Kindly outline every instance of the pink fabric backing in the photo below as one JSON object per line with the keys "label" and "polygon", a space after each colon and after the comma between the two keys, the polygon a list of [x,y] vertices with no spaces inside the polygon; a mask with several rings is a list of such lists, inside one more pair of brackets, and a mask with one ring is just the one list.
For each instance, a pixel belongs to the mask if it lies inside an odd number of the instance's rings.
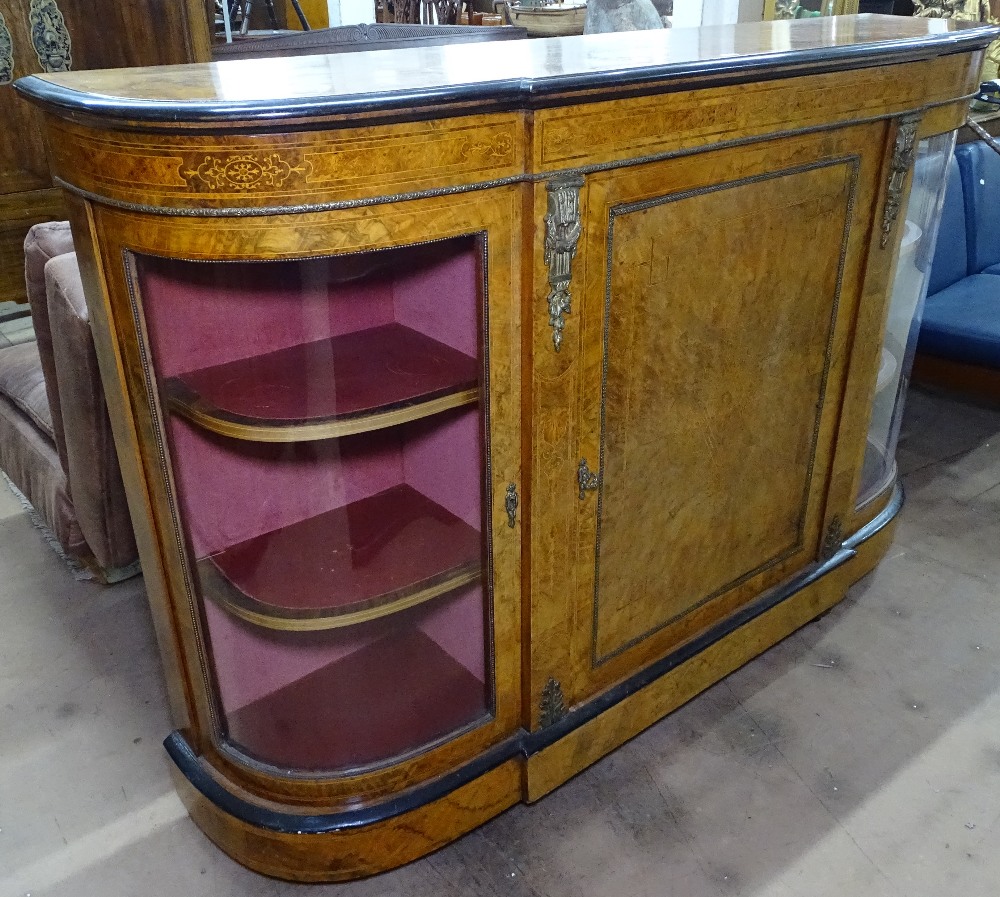
{"label": "pink fabric backing", "polygon": [[391,430],[382,430],[342,439],[300,444],[253,443],[216,436],[175,415],[169,419],[171,446],[182,517],[196,557],[200,559],[251,538],[380,492],[403,481],[402,455],[397,434]]}
{"label": "pink fabric backing", "polygon": [[391,282],[380,278],[330,286],[326,282],[324,261],[281,263],[210,264],[144,259],[140,265],[140,286],[155,367],[162,378],[382,324],[392,322]]}
{"label": "pink fabric backing", "polygon": [[231,713],[251,702],[364,647],[376,639],[379,633],[366,627],[353,627],[328,633],[285,633],[258,627],[234,617],[211,601],[205,601],[205,612],[221,701],[224,711]]}
{"label": "pink fabric backing", "polygon": [[482,530],[482,449],[480,435],[481,420],[478,406],[471,406],[431,417],[414,423],[407,428],[409,437],[403,444],[403,468],[405,480],[409,485],[449,511],[477,530]]}
{"label": "pink fabric backing", "polygon": [[444,650],[481,681],[485,683],[485,653],[484,587],[482,583],[474,583],[454,593],[454,597],[444,602],[430,602],[427,611],[420,623],[420,628]]}
{"label": "pink fabric backing", "polygon": [[[260,628],[234,617],[210,601],[205,601],[205,611],[219,694],[224,712],[231,713],[259,698],[367,646],[396,626],[417,626],[481,681],[485,681],[483,673],[485,652],[482,592],[481,586],[473,585],[425,606],[363,625],[313,633],[287,633]],[[401,671],[401,686],[405,686],[405,671]]]}
{"label": "pink fabric backing", "polygon": [[392,286],[392,299],[397,321],[470,356],[478,357],[479,347],[480,292],[478,256],[474,242],[469,240],[465,251],[444,258],[435,265],[416,267],[397,276]]}
{"label": "pink fabric backing", "polygon": [[[479,276],[476,243],[471,239],[398,254],[393,264],[368,271],[370,264],[381,265],[388,256],[376,253],[342,259],[217,265],[155,259],[140,259],[140,285],[155,368],[160,379],[298,344],[396,321],[474,357],[479,354]],[[250,443],[215,436],[176,416],[169,417],[168,429],[182,519],[196,557],[202,558],[245,540],[406,482],[477,529],[482,528],[482,451],[479,408],[460,409],[399,427],[336,440],[297,444]],[[222,705],[229,713],[361,648],[394,626],[417,626],[473,674],[486,681],[483,585],[475,584],[412,611],[356,627],[319,633],[280,633],[246,624],[206,600],[205,611]]]}

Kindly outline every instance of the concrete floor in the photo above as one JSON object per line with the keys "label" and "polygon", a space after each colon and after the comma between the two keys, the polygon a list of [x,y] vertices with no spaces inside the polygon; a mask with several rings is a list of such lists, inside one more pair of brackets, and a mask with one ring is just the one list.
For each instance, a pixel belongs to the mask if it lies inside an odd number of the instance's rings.
{"label": "concrete floor", "polygon": [[34,339],[34,330],[32,320],[28,313],[26,305],[18,305],[12,302],[0,302],[0,348],[6,347]]}
{"label": "concrete floor", "polygon": [[827,616],[803,629],[534,806],[519,806],[437,854],[393,873],[349,885],[305,886],[274,882],[242,869],[217,851],[188,821],[170,786],[161,740],[170,728],[141,580],[106,588],[73,580],[4,489],[0,495],[0,897],[172,897],[283,895],[538,895],[542,897],[826,897],[994,897],[1000,887],[1000,413],[917,392],[911,395],[900,455],[908,496],[897,540],[883,564]]}

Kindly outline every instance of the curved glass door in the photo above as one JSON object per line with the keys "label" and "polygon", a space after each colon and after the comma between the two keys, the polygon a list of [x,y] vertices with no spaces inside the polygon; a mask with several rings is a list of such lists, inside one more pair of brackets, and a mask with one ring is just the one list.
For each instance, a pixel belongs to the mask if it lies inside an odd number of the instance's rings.
{"label": "curved glass door", "polygon": [[492,717],[493,691],[489,655],[489,595],[486,515],[485,378],[481,356],[482,244],[471,236],[420,246],[301,261],[218,263],[136,257],[135,268],[166,426],[179,521],[214,678],[223,744],[248,759],[293,773],[338,774],[389,763],[467,730]]}
{"label": "curved glass door", "polygon": [[952,132],[929,138],[918,144],[911,192],[892,289],[884,339],[880,354],[878,373],[857,504],[859,508],[884,491],[896,477],[895,456],[905,396],[909,383],[940,220],[949,163],[953,153],[956,135]]}

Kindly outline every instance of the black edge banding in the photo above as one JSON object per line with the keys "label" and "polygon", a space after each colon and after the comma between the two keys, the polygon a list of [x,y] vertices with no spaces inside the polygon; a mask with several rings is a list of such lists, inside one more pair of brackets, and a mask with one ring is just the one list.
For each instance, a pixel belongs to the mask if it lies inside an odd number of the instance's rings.
{"label": "black edge banding", "polygon": [[227,790],[207,773],[181,732],[175,730],[164,741],[165,749],[180,771],[195,789],[219,809],[242,822],[264,829],[286,834],[321,834],[364,827],[393,818],[438,800],[466,784],[498,767],[521,752],[520,740],[517,735],[495,746],[472,761],[433,780],[380,803],[367,807],[330,814],[303,815],[273,811],[244,800]]}
{"label": "black edge banding", "polygon": [[905,501],[905,494],[901,481],[896,481],[891,498],[887,506],[866,525],[844,541],[844,547],[851,549],[855,549],[883,529],[900,511]]}
{"label": "black edge banding", "polygon": [[[569,94],[605,89],[616,90],[643,85],[659,91],[671,91],[671,82],[692,78],[726,78],[733,84],[751,80],[763,70],[781,67],[770,79],[832,71],[870,59],[872,66],[899,63],[983,48],[997,36],[997,28],[983,25],[924,37],[872,42],[838,47],[791,50],[633,68],[395,91],[362,93],[344,97],[309,97],[290,102],[272,101],[218,102],[169,102],[94,95],[64,87],[33,75],[20,79],[13,85],[21,95],[67,112],[98,114],[109,119],[165,123],[195,123],[316,118],[333,115],[399,112],[458,103],[476,103],[476,111],[484,111],[484,105],[512,104],[530,107],[543,106]],[[587,98],[588,102],[602,99],[599,95]]]}

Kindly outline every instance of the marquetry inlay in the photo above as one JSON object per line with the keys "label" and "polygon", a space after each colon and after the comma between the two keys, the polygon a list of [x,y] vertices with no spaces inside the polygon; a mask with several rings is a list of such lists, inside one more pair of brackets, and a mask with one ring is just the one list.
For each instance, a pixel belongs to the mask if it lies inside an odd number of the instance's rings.
{"label": "marquetry inlay", "polygon": [[509,161],[512,157],[514,145],[512,135],[508,133],[499,133],[490,141],[478,141],[468,140],[463,146],[462,155],[467,157]]}
{"label": "marquetry inlay", "polygon": [[509,178],[522,170],[524,151],[518,139],[520,123],[511,115],[498,122],[450,121],[447,127],[418,121],[389,129],[365,128],[338,132],[334,141],[328,132],[307,132],[266,147],[234,135],[215,135],[208,139],[179,139],[173,135],[137,136],[126,133],[105,134],[98,138],[72,125],[57,125],[65,139],[54,141],[53,169],[59,180],[101,198],[153,207],[269,207],[277,203],[314,204],[450,189],[468,180]]}
{"label": "marquetry inlay", "polygon": [[195,169],[184,171],[183,175],[194,189],[204,186],[214,191],[252,191],[271,188],[280,188],[294,173],[307,179],[312,170],[311,162],[304,161],[294,167],[277,153],[265,154],[239,153],[221,157],[210,155]]}

